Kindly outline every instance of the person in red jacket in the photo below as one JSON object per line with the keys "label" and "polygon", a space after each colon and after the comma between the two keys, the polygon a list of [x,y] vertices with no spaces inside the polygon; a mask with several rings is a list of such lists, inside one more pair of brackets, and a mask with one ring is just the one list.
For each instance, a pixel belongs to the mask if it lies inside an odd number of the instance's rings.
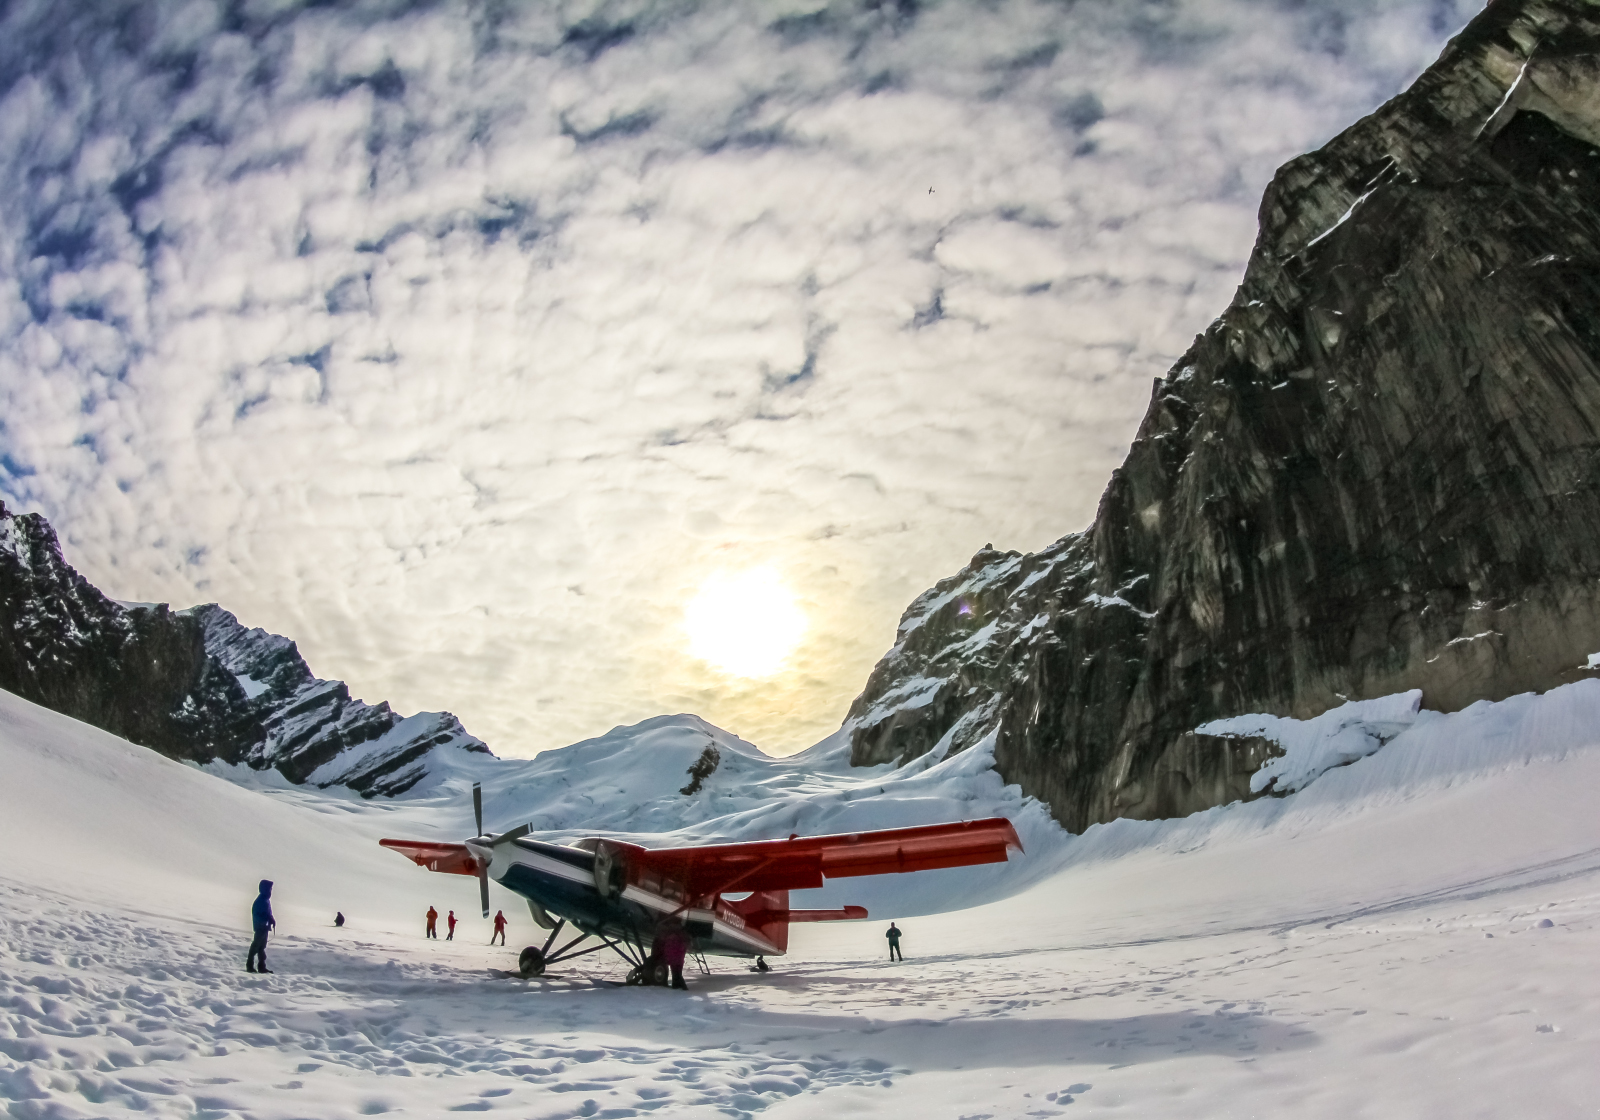
{"label": "person in red jacket", "polygon": [[431,904],[426,914],[426,922],[425,937],[430,938],[437,939],[436,925],[438,916],[436,909]]}
{"label": "person in red jacket", "polygon": [[453,940],[454,932],[458,921],[452,909],[447,916],[447,933],[446,940]]}
{"label": "person in red jacket", "polygon": [[495,938],[498,937],[501,945],[505,946],[505,933],[507,922],[502,911],[497,910],[493,921],[494,931],[491,937],[491,945],[495,944]]}

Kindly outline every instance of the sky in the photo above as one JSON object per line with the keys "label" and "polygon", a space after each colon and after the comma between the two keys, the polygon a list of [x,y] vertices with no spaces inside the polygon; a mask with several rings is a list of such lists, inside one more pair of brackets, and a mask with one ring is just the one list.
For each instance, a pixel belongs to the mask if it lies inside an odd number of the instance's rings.
{"label": "sky", "polygon": [[[985,546],[1032,551],[1087,525],[1161,375],[1230,300],[1254,238],[1260,192],[1283,161],[1317,147],[1407,85],[1480,7],[1476,0],[1001,0],[985,2],[352,3],[19,1],[0,13],[0,501],[50,518],[78,570],[119,600],[222,604],[246,623],[292,637],[315,672],[400,711],[451,710],[498,754],[524,757],[660,713],[693,712],[777,754],[802,749],[836,729],[911,600]],[[763,676],[737,676],[689,628],[692,605],[726,587],[786,588],[770,631],[799,635],[790,650],[764,648]],[[727,600],[722,614],[759,619],[760,607]]]}

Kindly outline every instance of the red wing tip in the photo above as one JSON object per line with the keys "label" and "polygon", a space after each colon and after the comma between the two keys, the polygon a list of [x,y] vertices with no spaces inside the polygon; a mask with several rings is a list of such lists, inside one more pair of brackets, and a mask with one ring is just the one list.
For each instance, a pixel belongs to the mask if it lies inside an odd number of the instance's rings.
{"label": "red wing tip", "polygon": [[1014,824],[1010,819],[1003,817],[993,817],[967,823],[970,826],[979,826],[989,828],[998,826],[1002,829],[1005,837],[1007,851],[1014,849],[1020,853],[1025,854],[1025,848],[1016,829]]}
{"label": "red wing tip", "polygon": [[1006,846],[1008,850],[1013,849],[1025,854],[1025,849],[1013,822],[1006,818],[999,817],[990,819],[990,823],[997,822],[1003,824],[1006,837]]}

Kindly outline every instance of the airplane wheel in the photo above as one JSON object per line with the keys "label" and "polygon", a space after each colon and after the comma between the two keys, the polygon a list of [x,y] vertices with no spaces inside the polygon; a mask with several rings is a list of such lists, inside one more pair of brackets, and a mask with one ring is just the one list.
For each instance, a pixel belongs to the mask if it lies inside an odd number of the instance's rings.
{"label": "airplane wheel", "polygon": [[668,967],[665,963],[659,961],[649,965],[649,983],[656,986],[664,986],[668,984],[670,975]]}
{"label": "airplane wheel", "polygon": [[637,986],[643,983],[644,977],[644,971],[642,966],[634,966],[628,973],[624,982],[630,986]]}
{"label": "airplane wheel", "polygon": [[527,946],[521,953],[519,957],[519,972],[525,978],[535,978],[543,975],[545,968],[544,954],[537,946]]}

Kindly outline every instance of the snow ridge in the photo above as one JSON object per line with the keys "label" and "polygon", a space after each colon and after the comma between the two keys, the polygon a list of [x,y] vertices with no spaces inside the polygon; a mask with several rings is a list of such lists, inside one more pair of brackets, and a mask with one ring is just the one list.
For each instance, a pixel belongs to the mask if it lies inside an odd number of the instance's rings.
{"label": "snow ridge", "polygon": [[42,515],[13,515],[0,504],[0,687],[173,758],[200,763],[218,762],[277,772],[289,781],[345,786],[365,796],[395,795],[424,782],[438,759],[460,753],[488,753],[450,713],[422,713],[409,717],[352,699],[343,682],[316,679],[289,639],[242,626],[234,616],[214,604],[173,612],[165,604],[121,603],[109,599],[64,560],[57,536]]}
{"label": "snow ridge", "polygon": [[207,654],[231,674],[260,716],[262,735],[241,761],[256,770],[274,768],[294,782],[307,782],[319,788],[345,786],[365,796],[401,794],[435,777],[434,769],[449,770],[446,760],[458,752],[489,755],[488,747],[471,734],[449,712],[426,712],[403,718],[384,702],[372,706],[351,697],[344,682],[317,679],[299,656],[295,642],[259,628],[244,628],[231,613],[212,603],[185,611],[202,625]]}

